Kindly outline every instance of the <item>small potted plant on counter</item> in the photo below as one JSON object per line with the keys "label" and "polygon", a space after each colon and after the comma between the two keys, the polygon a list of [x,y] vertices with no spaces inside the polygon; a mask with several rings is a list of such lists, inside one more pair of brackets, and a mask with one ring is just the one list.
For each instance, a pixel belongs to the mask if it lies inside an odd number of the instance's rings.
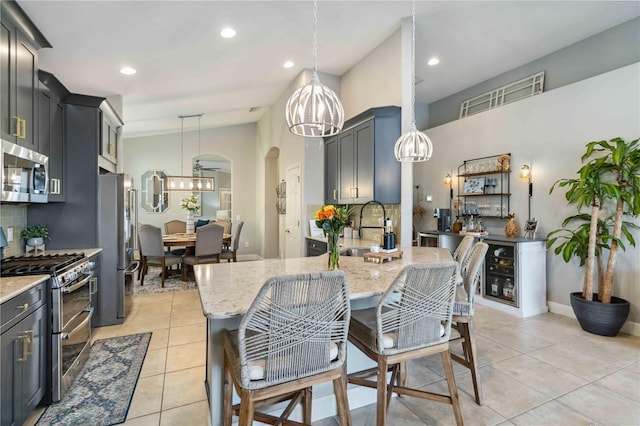
{"label": "small potted plant on counter", "polygon": [[48,229],[43,225],[31,225],[24,228],[21,232],[21,236],[26,240],[26,244],[32,247],[40,246],[44,243],[44,239],[49,239]]}
{"label": "small potted plant on counter", "polygon": [[[578,172],[578,178],[558,180],[550,189],[550,194],[556,186],[568,188],[565,197],[569,204],[575,205],[577,213],[565,219],[561,228],[549,233],[548,247],[555,245],[554,253],[568,263],[572,257],[578,258],[585,271],[582,292],[570,293],[571,306],[582,328],[588,332],[608,336],[615,336],[628,318],[630,306],[628,301],[613,296],[614,272],[619,248],[625,250],[625,241],[635,248],[635,241],[631,230],[640,228],[635,223],[623,221],[624,216],[636,218],[640,215],[640,154],[638,139],[628,142],[620,138],[615,138],[609,141],[594,141],[587,144],[587,151],[582,157],[583,165]],[[597,267],[598,287],[594,293],[594,263]],[[611,204],[614,213],[610,214],[606,211],[606,204]],[[608,250],[606,268],[601,264]],[[583,212],[584,208],[590,209],[589,213]]]}

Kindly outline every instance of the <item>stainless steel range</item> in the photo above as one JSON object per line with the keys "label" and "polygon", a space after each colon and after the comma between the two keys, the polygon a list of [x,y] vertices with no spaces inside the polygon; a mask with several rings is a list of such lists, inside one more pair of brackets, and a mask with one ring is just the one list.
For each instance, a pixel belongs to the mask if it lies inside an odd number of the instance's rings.
{"label": "stainless steel range", "polygon": [[94,265],[81,253],[32,255],[5,258],[1,264],[1,276],[13,276],[47,274],[51,275],[48,285],[49,294],[48,301],[51,323],[48,327],[51,336],[47,359],[50,363],[48,370],[52,372],[44,402],[56,402],[60,400],[87,360],[89,355],[91,335],[91,320],[93,312],[91,305],[91,297],[97,290],[97,278],[93,274]]}

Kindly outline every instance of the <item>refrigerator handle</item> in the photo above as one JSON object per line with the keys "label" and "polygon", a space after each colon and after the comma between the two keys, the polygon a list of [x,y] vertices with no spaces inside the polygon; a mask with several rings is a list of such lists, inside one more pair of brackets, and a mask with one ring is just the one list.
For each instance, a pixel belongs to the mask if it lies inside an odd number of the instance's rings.
{"label": "refrigerator handle", "polygon": [[133,245],[134,251],[139,250],[138,243],[138,194],[136,189],[132,188],[130,191],[130,205],[133,210],[133,230],[132,234],[133,240]]}

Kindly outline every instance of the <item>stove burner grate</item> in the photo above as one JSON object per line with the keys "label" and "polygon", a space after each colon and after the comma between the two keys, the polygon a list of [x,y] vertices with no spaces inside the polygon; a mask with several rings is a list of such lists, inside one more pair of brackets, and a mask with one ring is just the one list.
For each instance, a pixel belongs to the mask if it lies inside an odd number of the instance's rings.
{"label": "stove burner grate", "polygon": [[51,254],[28,256],[15,256],[2,260],[0,267],[0,275],[5,276],[16,276],[29,275],[46,274],[55,275],[59,272],[81,260],[85,257],[83,253],[64,253],[60,254]]}

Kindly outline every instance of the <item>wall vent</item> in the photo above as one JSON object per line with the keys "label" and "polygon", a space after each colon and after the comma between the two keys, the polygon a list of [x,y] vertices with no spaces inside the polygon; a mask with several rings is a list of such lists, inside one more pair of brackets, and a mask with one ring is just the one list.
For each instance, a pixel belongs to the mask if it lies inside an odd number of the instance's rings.
{"label": "wall vent", "polygon": [[544,84],[544,71],[543,71],[530,76],[477,96],[462,102],[460,109],[459,119],[475,114],[513,102],[542,93]]}

